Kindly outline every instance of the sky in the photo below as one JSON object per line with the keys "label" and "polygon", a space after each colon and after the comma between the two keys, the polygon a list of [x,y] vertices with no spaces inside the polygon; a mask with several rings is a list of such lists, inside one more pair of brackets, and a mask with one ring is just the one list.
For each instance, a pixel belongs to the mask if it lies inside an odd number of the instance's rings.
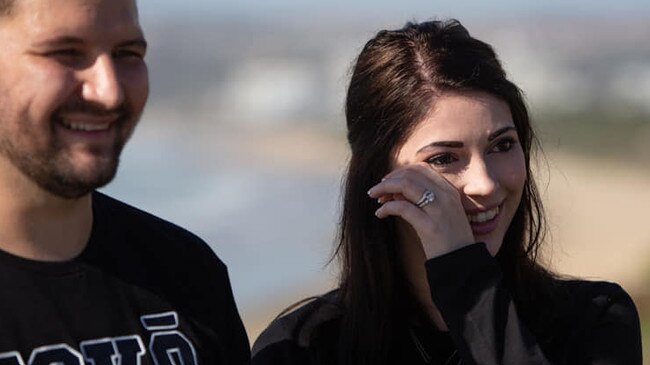
{"label": "sky", "polygon": [[399,1],[387,0],[361,0],[357,1],[343,0],[219,0],[138,0],[143,18],[152,21],[173,17],[189,20],[204,18],[219,18],[232,20],[243,19],[264,19],[268,21],[295,21],[299,22],[372,20],[396,18],[421,20],[432,17],[485,17],[490,18],[540,16],[616,16],[621,17],[645,15],[650,17],[650,1],[644,0],[536,0],[455,0],[403,0]]}

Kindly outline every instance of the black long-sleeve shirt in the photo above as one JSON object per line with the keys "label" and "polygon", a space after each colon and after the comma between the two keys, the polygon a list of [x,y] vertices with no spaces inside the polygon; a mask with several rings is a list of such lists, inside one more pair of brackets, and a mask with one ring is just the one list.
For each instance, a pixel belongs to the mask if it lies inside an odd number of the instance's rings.
{"label": "black long-sleeve shirt", "polygon": [[[558,280],[553,284],[555,313],[548,327],[554,329],[535,336],[520,315],[497,261],[491,257],[483,244],[475,244],[426,262],[426,268],[433,301],[439,309],[450,331],[441,333],[429,325],[411,327],[409,334],[396,345],[401,364],[437,363],[503,365],[540,364],[640,365],[642,361],[639,319],[635,306],[628,294],[617,283],[571,280]],[[337,292],[332,292],[272,322],[254,343],[252,363],[256,365],[279,364],[315,364],[312,344],[314,329],[319,328],[317,341],[337,342],[332,337],[337,336],[337,320],[342,310],[337,298]],[[535,303],[540,308],[547,303]]]}

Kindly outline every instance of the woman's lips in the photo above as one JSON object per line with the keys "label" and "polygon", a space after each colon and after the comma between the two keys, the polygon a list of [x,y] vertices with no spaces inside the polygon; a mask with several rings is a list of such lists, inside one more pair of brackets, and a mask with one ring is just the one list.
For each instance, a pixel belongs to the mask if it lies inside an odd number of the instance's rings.
{"label": "woman's lips", "polygon": [[501,209],[501,205],[496,207],[489,210],[468,214],[467,215],[468,220],[470,224],[472,231],[475,236],[479,236],[487,234],[493,231],[497,227],[498,223],[499,214]]}

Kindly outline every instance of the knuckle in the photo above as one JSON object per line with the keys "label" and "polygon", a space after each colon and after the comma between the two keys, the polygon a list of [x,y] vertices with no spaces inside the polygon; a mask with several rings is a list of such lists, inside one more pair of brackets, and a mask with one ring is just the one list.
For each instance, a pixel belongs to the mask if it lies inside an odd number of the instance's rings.
{"label": "knuckle", "polygon": [[401,215],[405,213],[408,208],[409,203],[408,203],[404,201],[397,201],[396,200],[394,210],[395,208],[395,212]]}
{"label": "knuckle", "polygon": [[412,176],[406,176],[404,182],[405,188],[413,191],[417,191],[418,188],[419,190],[419,184],[418,184],[416,179]]}
{"label": "knuckle", "polygon": [[407,201],[399,200],[395,200],[397,201],[392,201],[388,203],[386,203],[386,208],[393,214],[402,216],[408,213],[409,209],[411,209],[412,205],[412,204]]}

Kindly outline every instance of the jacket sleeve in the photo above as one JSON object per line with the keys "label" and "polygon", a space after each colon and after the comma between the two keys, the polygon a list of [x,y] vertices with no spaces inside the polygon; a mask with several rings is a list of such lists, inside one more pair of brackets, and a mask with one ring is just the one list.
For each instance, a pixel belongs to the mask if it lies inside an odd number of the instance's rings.
{"label": "jacket sleeve", "polygon": [[302,320],[301,316],[294,313],[276,319],[261,333],[255,342],[252,349],[252,365],[271,365],[275,364],[292,365],[303,365],[311,363],[306,346],[300,346],[295,334]]}
{"label": "jacket sleeve", "polygon": [[597,309],[595,315],[587,317],[587,322],[579,331],[568,357],[551,362],[545,355],[536,339],[519,317],[512,297],[504,282],[500,267],[481,242],[427,261],[426,268],[433,301],[441,312],[464,364],[506,365],[533,364],[543,365],[548,364],[632,365],[641,364],[641,350],[638,314],[629,296],[616,284],[609,284],[608,295],[600,295],[584,304]]}
{"label": "jacket sleeve", "polygon": [[617,284],[609,283],[600,283],[600,290],[596,293],[592,293],[589,303],[590,304],[585,311],[586,325],[584,330],[576,347],[575,362],[589,364],[608,365],[631,364],[638,365],[642,364],[642,349],[639,317],[635,306],[629,295]]}

